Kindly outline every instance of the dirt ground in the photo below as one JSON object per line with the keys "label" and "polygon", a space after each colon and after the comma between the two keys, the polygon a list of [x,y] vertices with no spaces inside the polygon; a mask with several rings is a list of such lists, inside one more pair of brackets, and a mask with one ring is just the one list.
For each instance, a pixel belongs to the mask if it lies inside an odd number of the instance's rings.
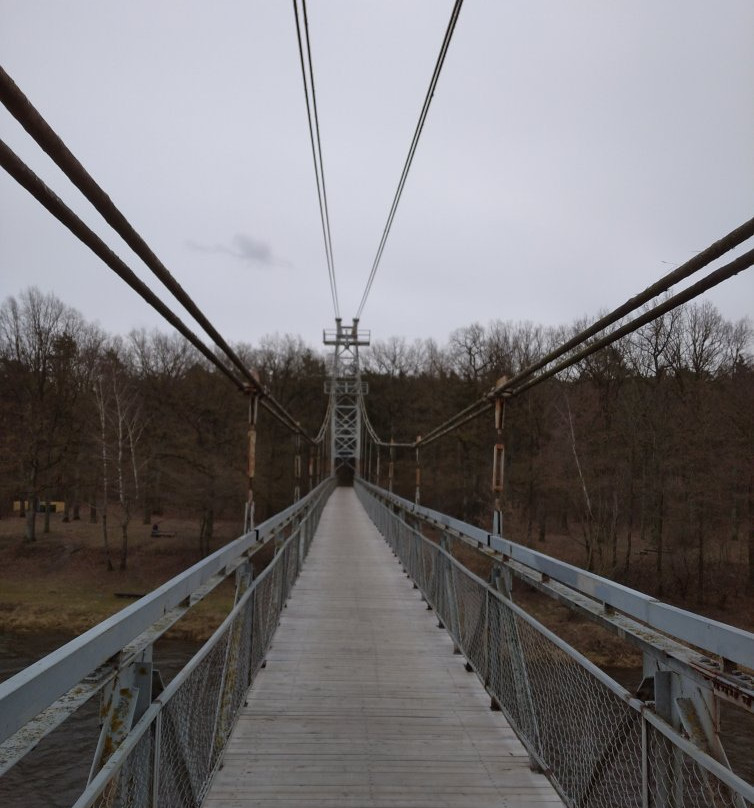
{"label": "dirt ground", "polygon": [[[120,530],[114,517],[108,531],[114,570],[108,572],[103,544],[101,523],[91,524],[87,519],[62,523],[62,514],[51,514],[49,534],[43,534],[43,515],[38,517],[36,542],[24,542],[24,520],[17,517],[0,518],[0,632],[17,633],[59,632],[76,636],[199,561],[197,521],[167,517],[159,520],[160,530],[175,536],[153,538],[150,526],[134,520],[130,523],[127,568],[120,571]],[[172,631],[172,635],[198,640],[208,637],[227,612],[233,600],[233,583],[225,583],[194,609]],[[211,550],[215,549],[240,535],[238,523],[217,521]]]}
{"label": "dirt ground", "polygon": [[[110,514],[109,538],[114,571],[106,568],[101,524],[92,524],[86,519],[63,523],[61,514],[52,514],[49,534],[43,534],[43,516],[39,516],[37,541],[24,542],[24,520],[17,517],[0,518],[0,632],[15,634],[50,632],[76,636],[160,585],[199,560],[198,521],[167,517],[159,519],[160,531],[176,535],[152,538],[150,526],[133,519],[129,527],[129,550],[126,570],[119,570],[120,536],[116,514]],[[638,651],[618,637],[518,581],[514,586],[514,600],[595,663],[604,667],[627,668],[642,664]],[[725,593],[710,592],[702,609],[692,599],[672,598],[670,602],[750,631],[754,629],[754,598],[741,584],[741,566],[734,563],[728,566],[736,582],[725,585]],[[228,612],[233,600],[233,583],[228,581],[196,607],[171,630],[171,636],[200,641],[207,638]],[[548,537],[548,541],[533,548],[578,565],[579,547],[566,537]],[[459,542],[454,549],[461,561],[486,580],[490,570],[490,558]],[[237,521],[216,521],[212,550],[239,536],[241,526]],[[634,579],[652,581],[652,557],[638,551],[632,563]],[[273,552],[271,546],[255,559],[255,568],[261,571]]]}
{"label": "dirt ground", "polygon": [[[607,669],[639,667],[642,662],[641,654],[636,648],[612,632],[598,625],[588,618],[576,613],[521,581],[514,579],[513,594],[514,601],[595,664]],[[745,567],[743,559],[740,564],[731,564],[728,569],[731,582],[717,582],[725,588],[725,592],[710,591],[705,603],[701,606],[696,602],[695,592],[685,599],[676,592],[675,597],[663,598],[666,602],[749,631],[754,631],[754,595],[745,590]],[[484,580],[489,580],[492,564],[489,556],[462,542],[453,542],[452,553],[467,567]],[[547,542],[531,548],[579,566],[579,548],[567,537],[550,537]],[[633,561],[631,581],[625,583],[639,589],[636,580],[653,581],[653,558],[649,554],[638,551]]]}

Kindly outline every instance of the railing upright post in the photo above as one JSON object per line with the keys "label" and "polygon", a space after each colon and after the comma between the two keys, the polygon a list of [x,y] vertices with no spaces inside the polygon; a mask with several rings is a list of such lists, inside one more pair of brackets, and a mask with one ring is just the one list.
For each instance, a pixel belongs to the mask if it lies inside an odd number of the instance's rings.
{"label": "railing upright post", "polygon": [[642,804],[642,808],[649,808],[650,804],[649,797],[648,742],[648,732],[647,721],[642,713],[641,720],[641,774],[642,780],[641,784]]}
{"label": "railing upright post", "polygon": [[388,479],[388,491],[393,494],[394,478],[394,467],[395,451],[394,442],[391,436],[389,456]]}
{"label": "railing upright post", "polygon": [[421,476],[420,453],[419,443],[421,440],[421,435],[417,436],[415,453],[416,463],[415,486],[415,504],[419,506],[420,502]]}
{"label": "railing upright post", "polygon": [[[449,629],[454,645],[454,654],[460,654],[460,621],[458,611],[458,601],[456,596],[453,578],[453,565],[444,557],[444,569],[446,601],[449,624]],[[450,555],[450,547],[447,533],[443,531],[440,541],[440,546],[444,551]]]}
{"label": "railing upright post", "polygon": [[156,808],[159,804],[160,774],[162,735],[162,709],[156,716],[154,728],[153,763],[151,798],[151,807]]}
{"label": "railing upright post", "polygon": [[504,451],[503,432],[505,409],[505,399],[498,397],[495,401],[495,421],[496,439],[493,452],[492,489],[494,496],[494,503],[492,533],[497,536],[503,536],[503,521],[502,502],[504,471]]}
{"label": "railing upright post", "polygon": [[[232,702],[232,693],[237,684],[237,678],[239,674],[239,659],[244,621],[240,614],[228,630],[226,645],[214,719],[211,759],[223,749],[232,720],[230,713]],[[253,570],[250,562],[246,560],[236,571],[235,605],[252,584]]]}
{"label": "railing upright post", "polygon": [[294,459],[294,484],[293,501],[298,502],[301,496],[301,437],[300,433],[296,433],[294,437],[295,454]]}
{"label": "railing upright post", "polygon": [[381,448],[378,444],[376,455],[376,484],[379,488],[381,485]]}
{"label": "railing upright post", "polygon": [[249,406],[248,455],[248,490],[244,521],[244,532],[250,532],[254,527],[255,511],[254,494],[254,483],[255,473],[256,451],[257,424],[258,414],[259,394],[249,392]]}
{"label": "railing upright post", "polygon": [[[503,621],[506,627],[513,675],[513,687],[519,714],[521,718],[521,730],[539,755],[542,751],[540,741],[539,724],[529,676],[525,650],[519,630],[516,616],[503,603],[503,608],[499,610],[499,618],[501,622],[499,626],[500,640],[502,642]],[[495,565],[491,574],[491,582],[495,589],[508,599],[512,601],[512,574],[507,567]],[[535,771],[542,771],[538,761],[530,754],[530,767]],[[496,660],[500,652],[499,648],[494,651]]]}

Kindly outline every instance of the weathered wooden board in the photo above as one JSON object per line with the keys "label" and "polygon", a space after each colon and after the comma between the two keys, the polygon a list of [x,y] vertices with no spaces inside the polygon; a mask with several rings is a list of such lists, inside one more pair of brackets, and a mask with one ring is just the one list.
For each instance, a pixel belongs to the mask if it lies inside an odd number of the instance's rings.
{"label": "weathered wooden board", "polygon": [[205,804],[205,808],[297,808],[352,807],[357,808],[437,808],[443,806],[550,808],[562,804],[545,777],[530,770],[527,755],[503,717],[489,709],[489,700],[475,675],[467,673],[446,632],[440,628],[350,489],[336,489],[325,511],[311,551],[276,634],[266,664],[252,686]]}

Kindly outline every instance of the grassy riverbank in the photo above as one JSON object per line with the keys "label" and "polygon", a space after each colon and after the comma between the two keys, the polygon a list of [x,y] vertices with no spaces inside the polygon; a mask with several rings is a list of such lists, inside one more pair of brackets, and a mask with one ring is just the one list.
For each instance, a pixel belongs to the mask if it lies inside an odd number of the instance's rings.
{"label": "grassy riverbank", "polygon": [[[0,634],[59,634],[76,636],[160,585],[199,560],[197,522],[167,518],[160,520],[160,531],[176,535],[152,538],[150,525],[131,522],[127,570],[107,570],[100,525],[82,521],[63,523],[61,514],[52,514],[49,534],[40,532],[36,542],[24,542],[24,521],[17,517],[0,519]],[[599,666],[617,668],[632,668],[641,664],[641,656],[635,648],[612,633],[521,584],[515,584],[514,600]],[[168,636],[198,642],[205,640],[227,614],[233,603],[233,582],[227,582],[189,612],[170,632]],[[740,594],[706,609],[705,615],[750,630],[754,630],[754,598]],[[460,560],[485,579],[489,576],[489,559],[467,546],[457,545]],[[240,526],[237,522],[217,521],[213,550],[239,536]],[[119,546],[116,528],[112,527],[110,540],[113,565],[118,566]],[[270,558],[272,548],[264,547],[254,562],[258,572]],[[693,610],[694,605],[675,602]]]}
{"label": "grassy riverbank", "polygon": [[[129,551],[126,570],[118,569],[120,547],[113,528],[110,537],[112,561],[116,569],[108,571],[102,543],[101,525],[82,521],[63,523],[61,515],[53,514],[48,535],[41,532],[35,542],[25,542],[23,538],[24,522],[18,518],[0,519],[0,632],[13,634],[54,633],[76,636],[149,592],[199,560],[197,524],[189,520],[167,519],[161,522],[161,531],[176,535],[153,539],[150,526],[132,523],[129,529]],[[207,638],[227,613],[233,602],[233,584],[226,582],[193,609],[170,631],[170,636],[199,641]],[[218,522],[216,528],[213,549],[235,538],[240,527],[235,523]]]}

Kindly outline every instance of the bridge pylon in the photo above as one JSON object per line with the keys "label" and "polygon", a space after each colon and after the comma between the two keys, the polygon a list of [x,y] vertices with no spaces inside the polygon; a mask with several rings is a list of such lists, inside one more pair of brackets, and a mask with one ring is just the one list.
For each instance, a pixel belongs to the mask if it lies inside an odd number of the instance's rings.
{"label": "bridge pylon", "polygon": [[358,329],[359,318],[354,318],[351,326],[344,326],[341,318],[336,318],[336,328],[323,331],[323,344],[334,347],[330,368],[330,377],[325,383],[325,393],[333,397],[331,412],[331,472],[338,477],[339,484],[350,484],[354,475],[360,473],[362,424],[360,398],[368,392],[368,385],[360,379],[359,348],[370,345],[370,332]]}

